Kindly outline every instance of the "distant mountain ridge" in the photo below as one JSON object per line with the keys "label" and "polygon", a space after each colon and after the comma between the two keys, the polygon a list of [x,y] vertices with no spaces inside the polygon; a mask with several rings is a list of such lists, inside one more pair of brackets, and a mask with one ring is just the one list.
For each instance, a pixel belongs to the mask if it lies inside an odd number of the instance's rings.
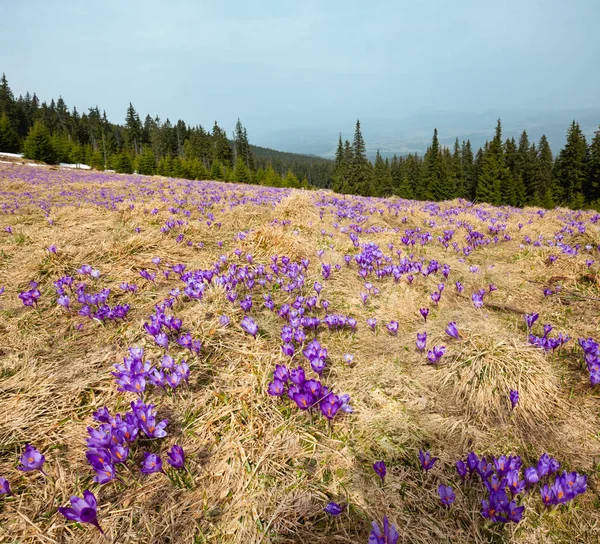
{"label": "distant mountain ridge", "polygon": [[[474,150],[482,146],[493,137],[497,119],[501,117],[504,137],[518,139],[523,130],[527,130],[530,141],[535,142],[545,133],[554,154],[564,145],[568,125],[574,120],[578,121],[586,138],[590,139],[600,126],[600,109],[579,109],[550,112],[534,112],[523,110],[514,110],[506,112],[491,110],[481,113],[447,112],[434,112],[409,116],[401,119],[371,119],[360,117],[369,157],[374,157],[377,150],[385,157],[415,153],[423,155],[430,144],[434,128],[438,129],[440,143],[445,146],[452,147],[457,136],[460,141],[470,139]],[[273,130],[269,133],[255,135],[254,140],[265,146],[300,154],[314,155],[330,159],[334,158],[339,134],[341,131],[343,139],[352,139],[353,119],[349,119],[344,126],[334,127],[327,125],[300,128]]]}

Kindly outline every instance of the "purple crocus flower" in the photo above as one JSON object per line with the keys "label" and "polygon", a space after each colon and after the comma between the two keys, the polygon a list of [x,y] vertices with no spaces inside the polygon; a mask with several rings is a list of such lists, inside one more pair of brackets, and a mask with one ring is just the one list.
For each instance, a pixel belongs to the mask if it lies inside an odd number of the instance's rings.
{"label": "purple crocus flower", "polygon": [[460,338],[460,335],[455,322],[449,322],[447,326],[445,331],[448,335],[457,340],[461,339]]}
{"label": "purple crocus flower", "polygon": [[267,391],[269,395],[274,396],[282,396],[285,392],[285,386],[282,381],[278,379],[274,379],[273,381],[269,383]]}
{"label": "purple crocus flower", "polygon": [[438,488],[438,493],[440,497],[442,504],[446,506],[451,506],[456,498],[455,494],[452,487],[441,484]]}
{"label": "purple crocus flower", "polygon": [[334,502],[329,502],[325,508],[323,510],[332,516],[339,516],[345,509],[345,505],[343,506],[338,504]]}
{"label": "purple crocus flower", "polygon": [[367,320],[366,321],[368,326],[374,331],[377,323],[377,319],[372,317],[371,318],[367,318]]}
{"label": "purple crocus flower", "polygon": [[510,400],[512,407],[513,411],[519,401],[519,394],[517,390],[512,390],[511,388],[509,395]]}
{"label": "purple crocus flower", "polygon": [[458,293],[462,293],[462,292],[464,289],[464,287],[460,281],[457,281],[455,285],[456,285],[456,290],[457,288]]}
{"label": "purple crocus flower", "polygon": [[8,480],[2,477],[0,477],[0,494],[4,494],[8,496],[12,496],[12,494]]}
{"label": "purple crocus flower", "polygon": [[426,348],[427,334],[428,333],[425,332],[421,333],[417,333],[416,348],[421,352],[423,352]]}
{"label": "purple crocus flower", "polygon": [[467,466],[463,460],[459,460],[457,461],[456,462],[456,469],[458,473],[463,480],[466,478],[468,470]]}
{"label": "purple crocus flower", "polygon": [[88,490],[83,491],[83,499],[76,496],[70,496],[71,507],[59,507],[58,511],[67,519],[81,523],[88,523],[94,526],[103,534],[105,533],[100,526],[97,519],[97,502],[95,496]]}
{"label": "purple crocus flower", "polygon": [[230,318],[226,315],[221,315],[220,319],[219,320],[220,325],[226,327],[230,322]]}
{"label": "purple crocus flower", "polygon": [[441,297],[441,295],[439,292],[435,292],[430,295],[432,300],[435,304],[438,304]]}
{"label": "purple crocus flower", "polygon": [[383,461],[378,461],[373,464],[373,468],[377,475],[381,478],[382,484],[384,483],[385,477],[387,472],[387,468],[384,461],[382,460]]}
{"label": "purple crocus flower", "polygon": [[254,320],[250,317],[246,315],[242,320],[240,324],[243,330],[255,338],[258,332],[258,326]]}
{"label": "purple crocus flower", "polygon": [[529,485],[535,485],[539,480],[539,476],[536,467],[529,467],[525,469],[524,474],[525,479]]}
{"label": "purple crocus flower", "polygon": [[525,314],[524,317],[527,326],[530,331],[532,327],[539,317],[539,313],[532,313],[530,314]]}
{"label": "purple crocus flower", "polygon": [[399,324],[397,321],[391,320],[386,326],[389,332],[394,335],[398,335],[397,334],[399,328]]}
{"label": "purple crocus flower", "polygon": [[395,525],[389,523],[387,516],[385,516],[383,520],[383,532],[375,521],[372,522],[372,530],[369,539],[369,544],[398,544],[399,534]]}
{"label": "purple crocus flower", "polygon": [[94,468],[96,475],[93,480],[98,483],[103,484],[107,483],[117,478],[115,467],[112,463],[109,462],[102,465],[102,467]]}
{"label": "purple crocus flower", "polygon": [[429,313],[429,309],[427,308],[420,308],[420,313],[426,322]]}
{"label": "purple crocus flower", "polygon": [[419,458],[422,468],[427,472],[433,467],[435,463],[438,459],[437,457],[432,457],[430,452],[424,452],[421,450],[419,450]]}
{"label": "purple crocus flower", "polygon": [[162,465],[162,460],[158,455],[146,452],[144,452],[144,459],[140,471],[145,474],[149,474],[157,472],[163,472]]}
{"label": "purple crocus flower", "polygon": [[168,457],[167,461],[173,468],[178,469],[183,469],[185,462],[185,453],[182,447],[176,444],[167,452]]}
{"label": "purple crocus flower", "polygon": [[40,470],[44,474],[42,467],[45,461],[45,456],[39,452],[36,448],[29,444],[26,444],[25,452],[21,455],[20,460],[21,466],[17,467],[19,470],[27,472],[36,470]]}
{"label": "purple crocus flower", "polygon": [[431,364],[437,364],[438,362],[445,353],[446,349],[445,346],[435,346],[430,350],[429,350],[427,354],[427,358]]}

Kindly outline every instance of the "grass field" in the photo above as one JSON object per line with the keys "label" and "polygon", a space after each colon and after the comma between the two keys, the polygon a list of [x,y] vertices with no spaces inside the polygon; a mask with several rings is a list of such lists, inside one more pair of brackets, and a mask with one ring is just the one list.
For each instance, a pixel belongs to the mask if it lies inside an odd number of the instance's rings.
{"label": "grass field", "polygon": [[[598,485],[600,393],[591,383],[578,338],[600,339],[600,216],[592,212],[497,208],[458,201],[439,203],[345,197],[333,194],[59,169],[16,164],[0,164],[0,307],[0,475],[10,482],[13,496],[0,495],[0,542],[104,542],[94,526],[68,521],[56,511],[88,488],[98,498],[98,521],[112,543],[367,543],[373,519],[380,525],[385,515],[396,525],[402,543],[513,542],[600,542]],[[126,412],[139,395],[118,389],[113,373],[132,347],[144,347],[144,359],[158,366],[165,353],[190,365],[189,382],[174,389],[146,385],[143,402],[155,404],[159,420],[168,419],[167,436],[151,440],[141,435],[130,447],[128,463],[117,465],[119,479],[100,485],[86,456],[87,427],[99,427],[92,414],[105,406],[112,414]],[[525,509],[520,523],[489,522],[480,514],[487,492],[476,476],[463,485],[454,464],[472,451],[484,456],[520,455],[525,469],[547,452],[567,470],[587,475],[587,491],[557,508],[544,508],[538,486],[516,497]],[[276,365],[303,366],[307,378],[318,378],[303,351],[315,335],[327,352],[321,382],[338,394],[349,394],[352,411],[327,420],[318,408],[299,410],[294,400],[267,394]],[[74,287],[81,281],[89,295],[110,288],[106,305],[130,305],[124,318],[84,316]],[[572,338],[563,346],[548,353],[528,342],[524,314],[540,313],[532,333],[541,337],[544,323]],[[181,329],[163,327],[169,347],[161,347],[144,326],[158,306],[181,320]],[[44,473],[16,469],[27,442],[46,456]],[[415,348],[416,333],[427,332],[427,349],[445,345],[446,352],[435,365]],[[162,457],[166,473],[140,474],[143,452],[154,452]],[[185,470],[167,469],[166,452],[175,443],[186,451]],[[299,334],[292,359],[282,352],[281,328],[290,324]],[[60,305],[54,283],[64,276],[74,277],[68,309]],[[451,508],[441,506],[438,485],[451,485],[457,497]],[[29,307],[18,297],[37,281],[40,298]],[[419,449],[440,457],[432,470],[421,470]],[[326,313],[357,319],[340,327],[325,324]],[[245,312],[259,326],[256,338],[241,327]],[[322,510],[331,500],[347,508],[335,518]],[[384,486],[371,465],[382,459],[388,468]],[[185,332],[202,345],[190,350],[176,341]],[[444,333],[448,322],[457,322],[459,341]],[[320,322],[299,324],[298,307]],[[483,306],[477,309],[471,295],[484,288]],[[509,390],[519,391],[519,403],[511,410]],[[84,264],[101,273],[96,277],[79,272]],[[250,294],[253,307],[244,311],[239,303]],[[385,326],[391,321],[399,322],[396,335]],[[430,297],[444,284],[438,304]],[[418,309],[430,309],[426,322]],[[365,321],[375,317],[374,331]],[[275,307],[265,307],[265,294]]]}

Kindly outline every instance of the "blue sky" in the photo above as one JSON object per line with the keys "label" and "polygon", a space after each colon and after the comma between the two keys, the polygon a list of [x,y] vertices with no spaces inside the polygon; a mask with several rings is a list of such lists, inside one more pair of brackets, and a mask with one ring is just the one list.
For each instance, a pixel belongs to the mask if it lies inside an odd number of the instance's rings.
{"label": "blue sky", "polygon": [[3,3],[0,39],[0,65],[16,94],[35,90],[43,100],[62,94],[68,105],[82,109],[98,103],[113,121],[123,121],[130,100],[143,116],[147,113],[211,126],[215,119],[230,132],[239,115],[254,142],[280,129],[326,127],[334,131],[351,129],[355,119],[391,120],[434,112],[479,112],[489,110],[561,110],[598,107],[600,100],[599,0],[455,0],[355,1],[321,0],[137,1],[32,1]]}

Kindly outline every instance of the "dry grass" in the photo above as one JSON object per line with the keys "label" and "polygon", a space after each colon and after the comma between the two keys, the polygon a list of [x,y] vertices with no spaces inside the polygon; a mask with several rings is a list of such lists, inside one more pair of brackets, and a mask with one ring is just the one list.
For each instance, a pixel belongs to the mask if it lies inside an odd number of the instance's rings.
{"label": "dry grass", "polygon": [[[588,272],[584,255],[547,264],[550,248],[519,245],[524,236],[550,238],[565,225],[566,210],[550,212],[541,220],[531,208],[501,220],[514,240],[474,251],[467,259],[433,241],[414,253],[452,266],[451,276],[438,308],[428,299],[441,277],[417,277],[414,283],[372,280],[382,291],[364,307],[359,296],[363,280],[343,263],[343,254],[356,252],[348,236],[337,229],[357,222],[327,213],[320,219],[319,193],[269,191],[269,202],[257,205],[251,201],[230,208],[229,203],[256,197],[256,188],[60,171],[0,164],[0,206],[22,202],[13,213],[0,213],[0,285],[7,288],[0,300],[0,474],[11,481],[15,498],[0,498],[0,542],[103,542],[94,530],[67,523],[55,510],[88,487],[99,497],[101,523],[114,543],[366,543],[370,521],[388,515],[397,525],[404,543],[512,542],[517,543],[600,542],[597,496],[599,393],[589,387],[575,340],[560,353],[547,356],[526,343],[522,312],[540,311],[540,321],[574,337],[599,337],[600,296],[596,265]],[[256,341],[240,330],[241,310],[228,302],[221,287],[210,286],[202,302],[178,302],[173,310],[193,336],[204,341],[201,355],[190,359],[191,384],[172,395],[151,392],[149,398],[170,421],[167,439],[147,447],[164,452],[175,441],[187,450],[191,488],[176,486],[163,475],[124,474],[125,484],[96,485],[84,456],[86,432],[93,411],[106,404],[112,412],[125,410],[132,397],[117,392],[110,372],[131,345],[144,346],[153,359],[160,353],[141,328],[144,320],[180,281],[160,279],[153,285],[138,277],[156,255],[168,263],[184,262],[189,270],[209,267],[224,253],[233,262],[238,247],[266,266],[273,254],[311,259],[305,286],[321,278],[317,249],[326,250],[320,261],[342,266],[326,283],[321,297],[330,300],[332,311],[354,315],[359,323],[356,333],[322,331],[318,337],[329,350],[331,360],[323,380],[336,391],[350,393],[355,413],[336,420],[333,427],[265,394],[275,364],[284,361],[279,341],[280,319],[262,308],[261,295],[255,293],[253,314],[261,328]],[[547,450],[568,468],[589,474],[589,490],[570,508],[551,516],[541,510],[539,497],[527,496],[525,519],[516,527],[489,526],[480,516],[477,490],[459,490],[451,515],[442,510],[435,490],[440,483],[458,484],[452,463],[472,449],[487,455],[520,454],[530,463]],[[123,323],[102,325],[57,308],[52,282],[85,262],[102,271],[97,286],[112,288],[111,301],[131,303],[131,316]],[[378,213],[387,203],[348,198],[348,206],[362,205],[363,227],[386,227],[386,231],[360,235],[360,242],[374,241],[388,255],[387,243],[403,247],[395,230],[420,227],[436,237],[453,225],[414,202],[398,201],[399,213]],[[27,441],[46,453],[48,478],[16,471],[18,457]],[[449,350],[439,367],[428,366],[414,348],[415,333],[427,330],[431,344],[445,344]],[[35,278],[43,295],[38,309],[24,308],[16,296]],[[457,207],[456,221],[466,221],[485,234],[488,224],[455,201],[441,208]],[[426,477],[418,467],[418,448],[430,449],[442,462]],[[498,286],[481,311],[472,307],[470,293],[491,283]],[[588,232],[565,237],[569,243],[600,243],[600,233],[587,216]],[[349,511],[335,520],[321,511],[329,500],[350,503]],[[208,193],[223,196],[205,210],[215,215],[211,227],[197,208]],[[386,461],[389,471],[383,490],[370,467],[378,458]],[[173,234],[160,234],[160,229],[170,217],[189,221]],[[450,341],[443,332],[448,321],[457,321],[462,340]],[[519,388],[521,403],[512,415],[509,410],[508,389]],[[124,197],[113,210],[98,205],[110,194]],[[138,293],[124,295],[117,286],[123,281],[138,283]],[[383,324],[393,318],[401,324],[397,337],[387,334]],[[545,298],[541,289],[548,284],[564,286],[559,295]],[[30,200],[47,202],[52,225]],[[417,310],[425,305],[433,310],[425,325]],[[372,315],[380,322],[375,334],[364,323]],[[228,329],[218,325],[223,312],[233,319]],[[459,279],[465,286],[464,295],[458,295],[452,285]],[[191,211],[191,217],[169,212],[171,206]],[[355,355],[352,368],[342,362],[345,352]],[[291,297],[279,291],[273,296],[280,305]],[[193,246],[175,243],[180,232]],[[465,230],[458,229],[454,239],[463,244]],[[60,251],[51,256],[45,248],[54,243]],[[471,264],[480,266],[477,275],[468,271]],[[233,238],[241,231],[249,231],[241,241]]]}

